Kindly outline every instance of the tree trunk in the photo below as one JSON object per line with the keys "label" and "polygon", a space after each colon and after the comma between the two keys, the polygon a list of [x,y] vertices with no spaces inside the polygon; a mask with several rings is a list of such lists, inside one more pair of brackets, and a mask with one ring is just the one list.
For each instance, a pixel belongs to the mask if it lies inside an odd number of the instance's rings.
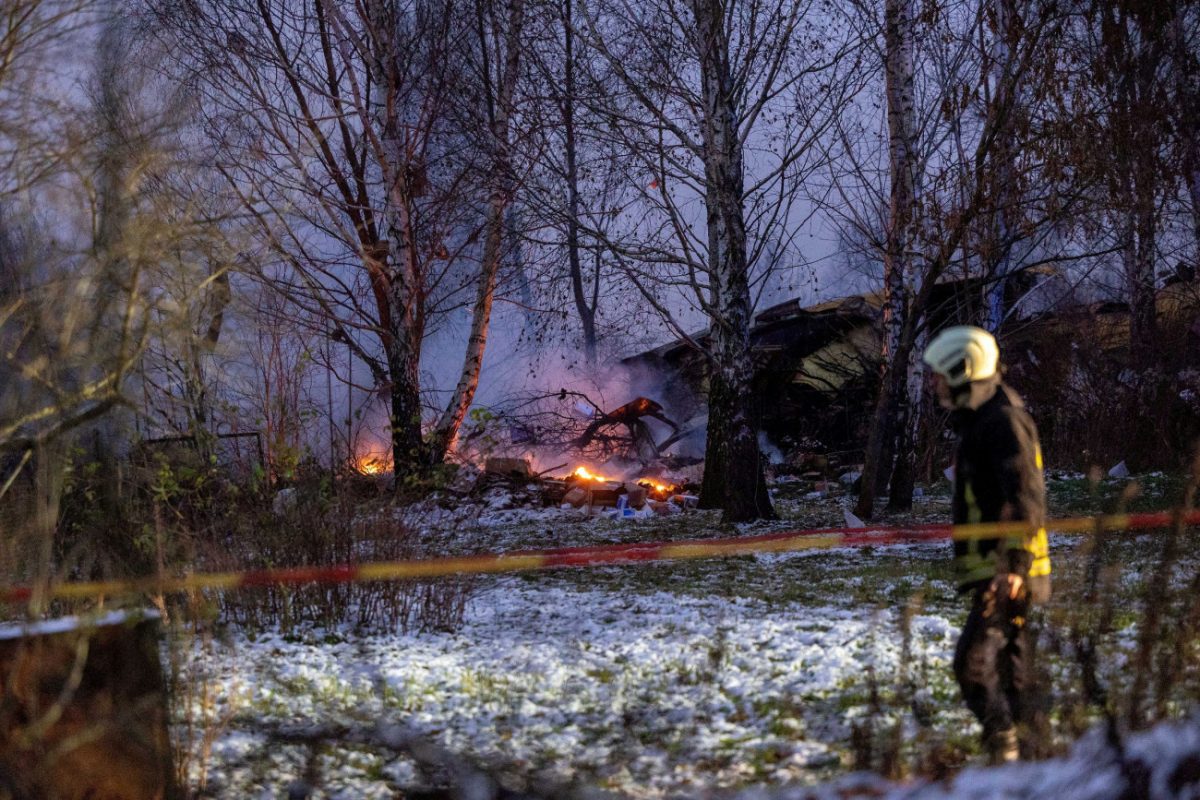
{"label": "tree trunk", "polygon": [[496,282],[502,255],[505,214],[513,194],[509,129],[520,64],[520,40],[524,17],[524,0],[510,0],[507,13],[502,72],[497,96],[493,101],[490,143],[494,151],[490,182],[491,192],[485,224],[485,242],[471,328],[459,381],[449,402],[430,437],[427,452],[432,463],[441,463],[454,443],[476,392],[486,347]]}
{"label": "tree trunk", "polygon": [[767,489],[758,444],[756,430],[750,420],[751,409],[746,392],[733,388],[745,379],[741,376],[730,376],[715,367],[710,375],[708,428],[704,477],[701,489],[700,504],[702,508],[722,508],[725,521],[736,522],[776,518]]}
{"label": "tree trunk", "polygon": [[[992,175],[993,184],[991,194],[994,204],[988,231],[992,238],[989,262],[985,264],[985,276],[992,279],[986,294],[986,316],[984,327],[995,335],[999,330],[1006,312],[1004,302],[1008,277],[1017,265],[1012,255],[1012,237],[1019,224],[1017,217],[1018,196],[1015,163],[1016,154],[1013,115],[1011,109],[997,133],[994,153]],[[991,50],[991,67],[993,92],[1000,93],[1012,88],[1005,77],[1011,66],[1010,61],[1016,47],[1015,38],[1021,26],[1015,0],[1002,0],[995,5],[997,23]]]}
{"label": "tree trunk", "polygon": [[589,368],[596,368],[597,348],[595,324],[595,305],[588,303],[584,285],[580,253],[580,226],[579,221],[580,203],[577,144],[575,126],[575,94],[576,66],[574,54],[574,35],[572,15],[573,0],[564,0],[564,33],[565,51],[564,74],[565,92],[563,106],[564,142],[566,163],[568,198],[567,247],[570,276],[575,306],[581,322],[585,357]]}
{"label": "tree trunk", "polygon": [[389,32],[394,31],[388,8],[380,2],[368,2],[366,13],[376,33],[370,40],[371,50],[368,62],[372,80],[371,115],[381,145],[380,164],[387,200],[381,214],[385,235],[377,242],[363,245],[362,256],[380,307],[379,322],[389,381],[392,452],[396,491],[402,489],[408,480],[423,473],[427,462],[422,434],[422,408],[420,400],[420,360],[425,327],[423,296],[423,269],[414,222],[415,191],[408,180],[413,173],[408,140],[412,128],[399,119],[401,105],[397,96],[401,79],[397,71],[398,45]]}
{"label": "tree trunk", "polygon": [[915,207],[917,186],[915,155],[916,133],[913,76],[913,14],[910,0],[887,0],[885,7],[885,90],[887,94],[891,183],[888,226],[884,256],[884,279],[883,340],[880,388],[869,431],[860,491],[855,513],[867,519],[874,515],[874,503],[882,478],[891,472],[890,442],[899,431],[900,411],[905,401],[909,356],[902,348],[902,332],[909,326],[910,302],[906,282],[915,243]]}
{"label": "tree trunk", "polygon": [[704,109],[705,204],[710,247],[711,280],[710,313],[712,343],[709,364],[709,418],[707,430],[705,474],[700,498],[704,507],[721,507],[725,520],[737,522],[775,516],[766,488],[751,400],[753,368],[749,333],[752,315],[743,202],[743,151],[738,133],[733,80],[729,70],[729,38],[724,26],[724,4],[718,0],[692,0],[691,7],[696,22]]}
{"label": "tree trunk", "polygon": [[[388,241],[395,244],[394,250],[381,243],[376,253],[364,254],[365,258],[378,260],[380,274],[387,274],[387,315],[381,322],[385,332],[383,338],[390,387],[393,466],[397,489],[401,488],[405,480],[421,473],[426,460],[422,436],[422,409],[420,401],[420,361],[424,330],[424,321],[419,294],[420,265],[412,222],[411,195],[405,173],[404,147],[398,122],[390,116],[382,121],[382,139],[390,157],[391,174],[388,206],[384,215],[387,225]],[[383,108],[390,108],[390,101],[384,101]]]}
{"label": "tree trunk", "polygon": [[[1169,28],[1158,29],[1155,17],[1141,17],[1122,4],[1103,5],[1107,15],[1104,26],[1113,33],[1105,43],[1119,69],[1116,74],[1111,114],[1113,163],[1119,169],[1113,195],[1123,226],[1122,259],[1126,289],[1130,306],[1130,326],[1131,364],[1140,373],[1154,365],[1156,322],[1155,293],[1155,251],[1158,223],[1158,196],[1163,188],[1166,165],[1161,163],[1159,130],[1162,112],[1158,71],[1164,57],[1163,44],[1170,34]],[[1137,33],[1130,30],[1131,21]]]}
{"label": "tree trunk", "polygon": [[[924,386],[924,375],[916,355],[923,350],[923,337],[918,337],[914,344],[905,348],[906,378],[905,402],[899,417],[896,457],[890,483],[888,511],[906,511],[912,509],[916,475],[916,462],[920,446],[920,437],[928,411]],[[917,315],[914,307],[910,312]]]}
{"label": "tree trunk", "polygon": [[1140,144],[1131,155],[1133,176],[1130,182],[1133,193],[1129,210],[1132,233],[1132,251],[1126,261],[1126,276],[1130,299],[1131,319],[1130,336],[1133,364],[1140,372],[1153,366],[1156,359],[1156,306],[1155,273],[1158,220],[1158,191],[1162,178],[1157,151],[1159,145],[1156,134],[1149,121],[1141,118],[1145,112],[1137,111],[1147,107],[1151,101],[1155,79],[1153,60],[1144,56],[1137,70],[1136,99],[1130,119],[1131,139]]}
{"label": "tree trunk", "polygon": [[405,282],[395,281],[392,286],[391,305],[393,324],[385,349],[390,387],[391,412],[390,417],[393,451],[393,465],[397,488],[401,487],[405,480],[422,473],[425,460],[422,433],[422,409],[420,401],[420,353],[423,336],[415,318],[413,300],[407,296]]}
{"label": "tree trunk", "polygon": [[477,388],[488,337],[490,319],[503,240],[503,217],[507,200],[496,192],[490,202],[485,228],[484,252],[472,317],[472,323],[459,380],[450,401],[429,438],[427,453],[432,464],[441,463],[454,444],[459,430],[473,399]]}
{"label": "tree trunk", "polygon": [[873,517],[875,499],[885,487],[880,485],[882,480],[888,476],[894,451],[892,445],[897,427],[903,377],[896,368],[895,356],[885,356],[883,371],[869,429],[859,493],[854,513],[865,520]]}
{"label": "tree trunk", "polygon": [[1156,356],[1156,327],[1155,254],[1157,223],[1157,211],[1154,201],[1154,189],[1152,185],[1140,187],[1131,223],[1134,232],[1131,257],[1126,259],[1127,279],[1131,310],[1130,331],[1131,352],[1134,366],[1139,370],[1144,370],[1153,366]]}
{"label": "tree trunk", "polygon": [[1187,40],[1183,8],[1177,8],[1171,23],[1171,38],[1172,68],[1175,78],[1175,99],[1174,106],[1177,110],[1175,129],[1180,137],[1183,175],[1189,198],[1195,249],[1193,263],[1200,267],[1200,139],[1194,122],[1200,114],[1200,65]]}

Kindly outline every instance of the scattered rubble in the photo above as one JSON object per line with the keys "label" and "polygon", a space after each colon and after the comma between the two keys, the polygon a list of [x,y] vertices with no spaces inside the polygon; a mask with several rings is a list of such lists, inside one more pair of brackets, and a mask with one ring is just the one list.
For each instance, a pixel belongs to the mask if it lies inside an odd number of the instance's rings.
{"label": "scattered rubble", "polygon": [[[553,477],[535,470],[530,460],[519,458],[487,458],[482,471],[472,465],[462,465],[446,490],[463,498],[481,499],[493,510],[527,507],[583,509],[590,513],[607,513],[612,516],[634,519],[678,513],[698,507],[697,484],[642,475],[626,478],[611,478],[582,466],[563,476]],[[552,473],[566,466],[549,469]]]}
{"label": "scattered rubble", "polygon": [[602,428],[622,425],[628,430],[634,451],[644,464],[656,459],[675,439],[671,438],[662,444],[656,443],[654,437],[644,419],[651,418],[658,420],[670,426],[677,435],[680,430],[679,425],[666,416],[662,405],[648,398],[639,397],[612,411],[597,416],[575,443],[576,447],[581,450],[587,447]]}

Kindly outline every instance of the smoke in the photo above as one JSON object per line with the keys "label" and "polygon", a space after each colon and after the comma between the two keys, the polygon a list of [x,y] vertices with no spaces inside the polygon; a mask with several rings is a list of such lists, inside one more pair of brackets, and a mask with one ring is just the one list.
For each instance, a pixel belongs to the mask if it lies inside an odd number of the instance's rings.
{"label": "smoke", "polygon": [[776,445],[771,442],[765,432],[760,431],[758,435],[758,440],[760,452],[767,458],[770,464],[775,465],[783,464],[785,460],[784,454]]}
{"label": "smoke", "polygon": [[[473,413],[460,440],[460,456],[475,459],[489,454],[529,458],[539,472],[564,464],[573,467],[585,461],[605,474],[626,477],[641,465],[612,459],[591,463],[570,446],[570,433],[581,431],[599,414],[613,410],[638,397],[646,397],[663,405],[667,417],[682,425],[701,405],[700,398],[687,396],[674,376],[625,364],[622,359],[670,339],[663,331],[650,338],[644,325],[638,333],[613,335],[601,341],[596,366],[590,365],[568,321],[561,329],[531,333],[527,314],[512,305],[496,303]],[[423,354],[423,377],[431,410],[444,404],[459,375],[469,316],[465,312],[430,337]],[[647,423],[656,442],[662,442],[675,432],[670,426],[650,418]],[[696,433],[673,446],[672,452],[695,452]],[[528,426],[516,423],[533,416],[536,424],[550,427],[531,436]],[[560,436],[552,429],[557,423],[563,430]],[[698,433],[702,453],[703,427]]]}

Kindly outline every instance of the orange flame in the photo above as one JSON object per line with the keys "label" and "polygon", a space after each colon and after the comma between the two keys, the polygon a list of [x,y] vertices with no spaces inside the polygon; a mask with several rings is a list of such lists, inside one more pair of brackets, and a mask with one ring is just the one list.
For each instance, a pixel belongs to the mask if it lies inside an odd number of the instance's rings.
{"label": "orange flame", "polygon": [[573,475],[584,480],[599,482],[606,482],[613,481],[614,479],[592,473],[585,466],[580,466],[574,471]]}
{"label": "orange flame", "polygon": [[390,460],[385,453],[382,455],[369,452],[355,457],[354,468],[360,473],[364,475],[378,475],[390,471],[392,467]]}
{"label": "orange flame", "polygon": [[640,479],[637,484],[649,490],[656,495],[665,498],[676,492],[678,487],[674,485],[669,485],[661,483],[653,479]]}

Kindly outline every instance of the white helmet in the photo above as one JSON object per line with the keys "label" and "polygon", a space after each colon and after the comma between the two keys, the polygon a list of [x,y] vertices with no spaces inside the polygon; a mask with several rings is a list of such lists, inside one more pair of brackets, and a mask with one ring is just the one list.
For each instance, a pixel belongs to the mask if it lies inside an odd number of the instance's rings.
{"label": "white helmet", "polygon": [[954,326],[945,329],[935,336],[926,349],[922,359],[934,371],[943,376],[950,387],[957,387],[970,382],[990,378],[998,372],[999,348],[993,335],[984,329],[972,326]]}

